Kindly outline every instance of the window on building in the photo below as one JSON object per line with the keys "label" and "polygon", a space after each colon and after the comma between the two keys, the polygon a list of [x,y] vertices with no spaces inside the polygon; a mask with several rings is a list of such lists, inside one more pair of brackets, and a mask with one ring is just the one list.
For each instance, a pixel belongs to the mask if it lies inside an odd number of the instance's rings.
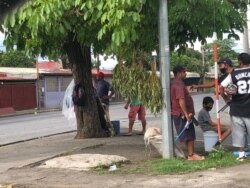
{"label": "window on building", "polygon": [[66,91],[66,90],[72,79],[72,77],[61,77],[61,91]]}
{"label": "window on building", "polygon": [[58,77],[46,77],[46,91],[49,92],[58,92],[59,90],[59,84]]}

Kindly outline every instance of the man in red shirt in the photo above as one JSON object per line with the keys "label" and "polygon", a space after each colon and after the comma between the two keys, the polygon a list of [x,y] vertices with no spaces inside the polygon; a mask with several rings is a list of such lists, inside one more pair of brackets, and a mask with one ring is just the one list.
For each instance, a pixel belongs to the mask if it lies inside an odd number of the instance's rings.
{"label": "man in red shirt", "polygon": [[[193,100],[188,91],[183,81],[186,77],[186,69],[180,66],[175,66],[173,70],[174,75],[174,79],[171,82],[171,112],[175,126],[177,134],[179,135],[182,131],[185,126],[186,122],[191,120],[190,114],[194,115],[195,113],[194,107]],[[185,142],[186,146],[187,146],[188,156],[187,160],[203,160],[204,158],[195,153],[194,152],[194,140],[196,139],[194,125],[191,123],[189,126],[180,137],[179,139],[181,142]]]}

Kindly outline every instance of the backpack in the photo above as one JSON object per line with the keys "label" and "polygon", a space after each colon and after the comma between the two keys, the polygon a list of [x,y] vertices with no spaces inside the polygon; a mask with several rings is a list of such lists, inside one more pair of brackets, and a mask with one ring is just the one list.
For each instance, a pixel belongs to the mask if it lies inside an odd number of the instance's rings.
{"label": "backpack", "polygon": [[72,97],[73,104],[77,106],[84,106],[85,104],[85,92],[83,88],[80,84],[76,84],[74,87]]}

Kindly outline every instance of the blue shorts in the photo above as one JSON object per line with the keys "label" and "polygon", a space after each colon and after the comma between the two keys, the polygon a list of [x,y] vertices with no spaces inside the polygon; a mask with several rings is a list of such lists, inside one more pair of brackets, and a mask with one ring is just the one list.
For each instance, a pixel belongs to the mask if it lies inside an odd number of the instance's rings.
{"label": "blue shorts", "polygon": [[[192,122],[189,126],[189,128],[185,130],[179,138],[180,142],[194,141],[196,139],[195,130],[193,123]],[[174,123],[176,130],[177,135],[179,135],[185,126],[186,122],[186,118],[183,119],[181,116],[172,116],[173,118]]]}

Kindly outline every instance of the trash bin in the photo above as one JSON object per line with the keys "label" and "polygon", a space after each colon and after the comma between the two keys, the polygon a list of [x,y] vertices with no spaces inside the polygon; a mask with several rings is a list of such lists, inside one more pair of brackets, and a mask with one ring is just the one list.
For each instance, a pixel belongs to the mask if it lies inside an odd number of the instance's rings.
{"label": "trash bin", "polygon": [[120,133],[120,121],[116,120],[117,121],[111,121],[111,122],[113,125],[115,132],[116,135],[119,135]]}
{"label": "trash bin", "polygon": [[218,134],[214,131],[206,131],[203,133],[204,139],[204,143],[205,151],[210,152],[208,151],[212,151],[213,146],[217,143],[218,139]]}

